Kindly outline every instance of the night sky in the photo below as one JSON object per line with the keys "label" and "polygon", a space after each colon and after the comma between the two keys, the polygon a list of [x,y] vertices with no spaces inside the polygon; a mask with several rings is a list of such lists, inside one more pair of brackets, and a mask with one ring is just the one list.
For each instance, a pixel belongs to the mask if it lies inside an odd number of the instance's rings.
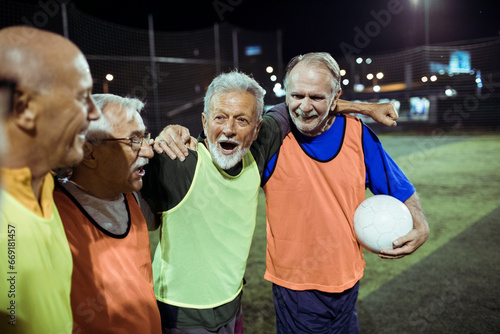
{"label": "night sky", "polygon": [[[272,30],[281,29],[283,33],[283,50],[285,61],[298,54],[313,51],[328,51],[335,57],[341,57],[343,53],[341,45],[354,47],[364,53],[380,53],[424,45],[425,41],[425,29],[424,0],[345,0],[341,1],[295,0],[288,1],[280,0],[271,1],[255,0],[197,0],[155,1],[151,0],[137,1],[123,0],[119,1],[71,0],[79,9],[94,16],[123,25],[140,28],[147,28],[148,14],[153,13],[155,29],[166,31],[193,30],[209,27],[215,23],[227,22],[243,28],[263,30]],[[498,11],[494,9],[496,1],[490,0],[429,0],[429,41],[431,45],[457,41],[499,36],[500,26]]]}

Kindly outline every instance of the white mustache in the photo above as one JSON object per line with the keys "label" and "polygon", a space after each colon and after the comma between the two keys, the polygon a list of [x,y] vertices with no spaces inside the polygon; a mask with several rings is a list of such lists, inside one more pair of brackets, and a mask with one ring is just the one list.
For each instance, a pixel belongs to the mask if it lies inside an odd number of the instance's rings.
{"label": "white mustache", "polygon": [[146,165],[149,163],[149,158],[139,157],[139,159],[132,165],[131,170],[134,171],[137,169]]}
{"label": "white mustache", "polygon": [[225,137],[227,136],[221,135],[221,137],[217,140],[217,144],[219,144],[221,142],[228,142],[233,143],[239,146],[240,144],[240,142],[236,140],[231,138],[232,139]]}
{"label": "white mustache", "polygon": [[311,117],[316,116],[318,115],[317,111],[313,109],[313,110],[308,113],[303,112],[300,108],[297,108],[295,111],[296,114],[300,117]]}

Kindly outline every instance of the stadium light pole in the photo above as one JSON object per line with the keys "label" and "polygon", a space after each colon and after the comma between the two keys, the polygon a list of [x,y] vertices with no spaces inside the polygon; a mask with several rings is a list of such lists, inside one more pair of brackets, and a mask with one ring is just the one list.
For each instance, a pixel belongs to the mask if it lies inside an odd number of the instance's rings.
{"label": "stadium light pole", "polygon": [[425,21],[424,25],[425,33],[425,45],[428,46],[429,44],[429,0],[424,0],[424,9]]}
{"label": "stadium light pole", "polygon": [[[422,0],[423,1],[424,13],[424,45],[427,46],[429,45],[429,0]],[[415,7],[415,9],[420,1],[420,0],[411,0],[412,3]]]}
{"label": "stadium light pole", "polygon": [[108,82],[111,82],[114,78],[115,77],[111,74],[107,74],[105,77],[105,80],[103,80],[103,93],[107,94],[109,93],[109,89]]}
{"label": "stadium light pole", "polygon": [[153,16],[152,14],[148,14],[148,34],[149,40],[150,62],[151,70],[152,82],[155,83],[153,87],[153,97],[154,101],[153,106],[154,113],[155,125],[161,124],[161,117],[159,107],[159,100],[158,87],[157,82],[158,84],[156,61],[156,54],[154,25]]}

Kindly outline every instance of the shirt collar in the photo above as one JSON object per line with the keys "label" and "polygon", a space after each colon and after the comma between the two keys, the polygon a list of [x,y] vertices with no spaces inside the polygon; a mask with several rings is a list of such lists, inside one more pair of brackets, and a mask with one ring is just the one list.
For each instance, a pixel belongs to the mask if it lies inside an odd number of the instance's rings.
{"label": "shirt collar", "polygon": [[31,171],[27,166],[19,169],[13,169],[1,168],[2,186],[6,192],[7,192],[29,210],[42,218],[48,219],[52,216],[54,181],[52,176],[49,172],[44,178],[41,191],[40,201],[38,201],[31,187],[32,176]]}

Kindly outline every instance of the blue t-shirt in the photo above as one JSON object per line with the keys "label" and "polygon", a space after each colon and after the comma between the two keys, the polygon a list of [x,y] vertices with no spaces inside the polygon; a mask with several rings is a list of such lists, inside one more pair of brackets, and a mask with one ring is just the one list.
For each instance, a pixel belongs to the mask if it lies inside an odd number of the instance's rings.
{"label": "blue t-shirt", "polygon": [[[401,170],[383,148],[381,143],[375,133],[367,126],[363,124],[363,131],[362,140],[366,173],[366,185],[375,195],[382,194],[393,196],[403,202],[407,200],[415,191],[415,188]],[[302,134],[291,124],[291,131],[306,154],[317,161],[324,162],[332,160],[338,153],[343,140],[345,128],[345,116],[338,114],[332,126],[326,131],[318,136],[312,137],[306,136]],[[279,150],[270,160],[265,169],[262,179],[262,186],[269,180],[274,170],[279,152]]]}

